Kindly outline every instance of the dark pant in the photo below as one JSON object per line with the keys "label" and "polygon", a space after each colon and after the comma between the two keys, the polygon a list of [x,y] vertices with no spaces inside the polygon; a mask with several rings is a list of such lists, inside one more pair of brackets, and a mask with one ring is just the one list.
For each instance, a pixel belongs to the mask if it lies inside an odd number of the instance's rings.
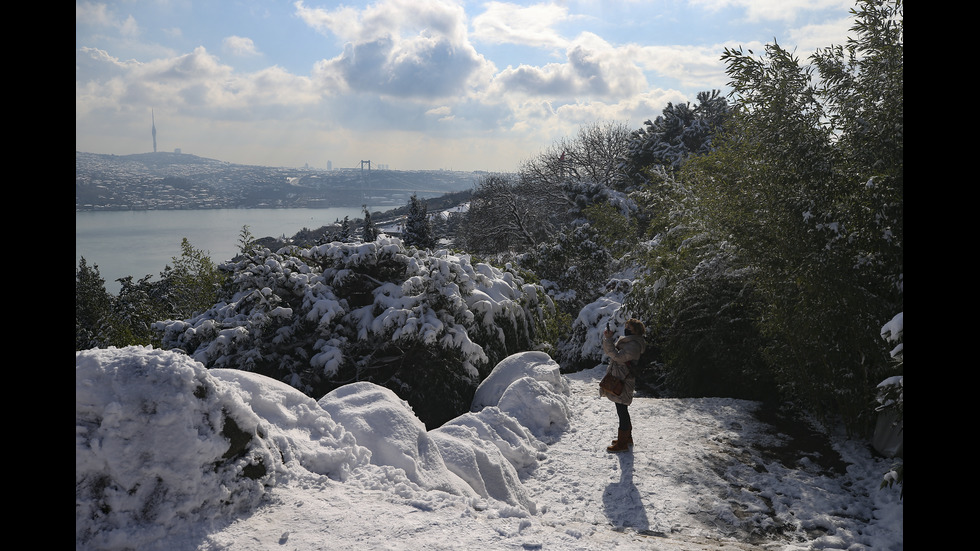
{"label": "dark pant", "polygon": [[616,408],[619,419],[619,430],[626,431],[631,431],[632,429],[630,415],[628,410],[628,406],[620,403],[616,403]]}

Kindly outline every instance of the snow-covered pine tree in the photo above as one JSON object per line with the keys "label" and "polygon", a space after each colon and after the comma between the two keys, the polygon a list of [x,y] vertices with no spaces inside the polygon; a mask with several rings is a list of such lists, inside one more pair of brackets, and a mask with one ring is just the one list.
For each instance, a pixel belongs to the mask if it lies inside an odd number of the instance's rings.
{"label": "snow-covered pine tree", "polygon": [[432,226],[428,216],[426,203],[421,201],[414,193],[410,200],[408,212],[403,239],[406,245],[421,248],[431,248],[435,246],[436,242]]}
{"label": "snow-covered pine tree", "polygon": [[349,219],[346,215],[341,225],[340,235],[340,239],[345,242],[349,242],[352,236],[352,231]]}
{"label": "snow-covered pine tree", "polygon": [[378,231],[373,222],[369,211],[366,206],[363,206],[364,218],[364,222],[362,232],[362,239],[366,242],[374,241],[378,236],[380,232]]}

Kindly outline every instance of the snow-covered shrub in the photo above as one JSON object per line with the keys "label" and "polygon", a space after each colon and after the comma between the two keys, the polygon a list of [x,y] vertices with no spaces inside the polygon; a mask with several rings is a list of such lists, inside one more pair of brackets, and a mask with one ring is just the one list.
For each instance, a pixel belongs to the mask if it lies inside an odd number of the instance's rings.
{"label": "snow-covered shrub", "polygon": [[616,261],[610,253],[602,235],[589,224],[585,224],[570,228],[558,234],[551,240],[541,244],[521,257],[521,266],[532,271],[543,280],[548,282],[547,290],[559,309],[573,315],[602,292],[603,285],[616,266]]}
{"label": "snow-covered shrub", "polygon": [[677,104],[669,103],[663,110],[663,114],[653,121],[647,120],[644,128],[635,131],[630,135],[628,157],[632,174],[652,165],[657,165],[677,169],[689,157],[706,153],[712,149],[714,137],[720,133],[732,110],[725,97],[716,90],[711,92],[703,91],[697,94],[698,103],[692,108],[690,103]]}
{"label": "snow-covered shrub", "polygon": [[370,381],[389,388],[408,401],[426,425],[436,426],[466,410],[477,384],[494,364],[508,355],[535,347],[535,324],[553,308],[546,296],[511,270],[470,262],[469,256],[405,248],[399,239],[382,238],[368,243],[330,243],[308,248],[260,249],[231,264],[230,299],[193,318],[156,323],[164,347],[182,349],[206,366],[234,368],[261,373],[289,384],[316,398],[343,384],[355,381]]}
{"label": "snow-covered shrub", "polygon": [[76,351],[76,544],[103,549],[123,549],[136,543],[124,541],[137,525],[149,541],[163,537],[181,523],[199,521],[243,512],[257,506],[269,486],[275,485],[282,456],[257,417],[239,398],[216,382],[201,364],[183,355],[150,348],[132,347]]}
{"label": "snow-covered shrub", "polygon": [[[903,456],[904,439],[903,435],[904,421],[904,311],[895,316],[881,328],[881,335],[892,347],[890,354],[898,369],[899,374],[887,378],[879,383],[877,390],[879,421],[874,440],[877,449],[881,452],[880,439],[888,443],[888,448],[895,455]],[[899,460],[883,478],[882,487],[890,487],[896,483],[902,487],[902,496],[904,492],[904,462]],[[882,420],[887,420],[889,425],[883,426]],[[878,434],[879,429],[885,434]]]}
{"label": "snow-covered shrub", "polygon": [[623,327],[631,316],[623,306],[625,297],[632,285],[632,281],[613,278],[608,283],[606,293],[580,309],[571,326],[571,331],[559,345],[556,356],[563,369],[567,372],[573,372],[593,367],[607,360],[602,348],[602,334],[608,322],[613,330]]}
{"label": "snow-covered shrub", "polygon": [[355,442],[354,434],[336,422],[316,401],[288,385],[260,375],[239,370],[209,369],[183,354],[146,347],[134,346],[76,351],[76,549],[163,551],[183,547],[172,540],[196,526],[225,523],[264,504],[274,489],[295,482],[295,476],[329,477],[332,481],[347,482],[370,467],[371,450]]}

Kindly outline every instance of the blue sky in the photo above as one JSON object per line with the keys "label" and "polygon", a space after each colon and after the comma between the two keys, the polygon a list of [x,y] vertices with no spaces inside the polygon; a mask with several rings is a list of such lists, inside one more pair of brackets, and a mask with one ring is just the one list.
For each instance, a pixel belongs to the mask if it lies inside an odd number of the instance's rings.
{"label": "blue sky", "polygon": [[76,151],[128,155],[152,151],[151,114],[156,126],[158,150],[183,152],[230,162],[273,166],[359,168],[362,160],[400,170],[440,169],[510,171],[591,122],[616,122],[635,129],[659,115],[667,103],[693,102],[699,90],[729,90],[721,55],[725,47],[742,47],[758,52],[774,39],[804,60],[815,49],[846,42],[853,0],[596,0],[541,2],[430,0],[390,0],[338,2],[315,0],[127,0],[76,2]]}

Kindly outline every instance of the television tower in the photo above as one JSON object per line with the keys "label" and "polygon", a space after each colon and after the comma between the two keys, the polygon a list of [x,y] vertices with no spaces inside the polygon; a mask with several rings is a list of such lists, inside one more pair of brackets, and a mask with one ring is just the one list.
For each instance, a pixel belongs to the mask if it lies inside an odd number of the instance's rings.
{"label": "television tower", "polygon": [[153,152],[156,153],[157,151],[156,134],[155,121],[152,108],[151,111],[151,131],[153,139]]}

